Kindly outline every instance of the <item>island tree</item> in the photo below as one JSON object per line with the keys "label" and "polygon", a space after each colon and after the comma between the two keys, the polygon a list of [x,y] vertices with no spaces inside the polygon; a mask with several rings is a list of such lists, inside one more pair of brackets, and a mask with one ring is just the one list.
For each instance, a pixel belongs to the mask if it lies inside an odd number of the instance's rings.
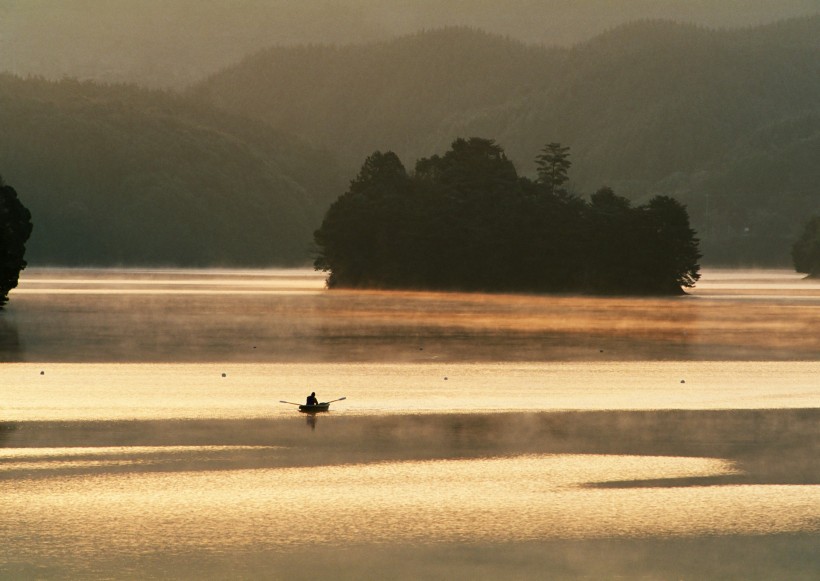
{"label": "island tree", "polygon": [[561,186],[568,181],[568,171],[572,164],[569,158],[569,147],[556,142],[551,142],[544,147],[541,152],[536,158],[536,163],[538,178],[538,182],[544,185],[550,193],[555,193],[562,192]]}
{"label": "island tree", "polygon": [[0,176],[0,309],[8,300],[8,292],[17,286],[20,272],[26,267],[25,254],[25,245],[32,231],[31,215],[29,211],[20,201],[14,188],[5,184]]}
{"label": "island tree", "polygon": [[315,242],[323,250],[313,263],[317,269],[330,272],[327,286],[367,287],[404,284],[397,276],[409,269],[406,260],[412,260],[411,256],[403,257],[403,250],[408,244],[406,238],[411,234],[405,229],[409,224],[403,218],[410,209],[406,199],[411,193],[411,181],[399,158],[392,152],[381,153],[377,151],[366,159],[358,175],[351,183],[349,189],[332,204],[326,214],[322,227],[314,236]]}

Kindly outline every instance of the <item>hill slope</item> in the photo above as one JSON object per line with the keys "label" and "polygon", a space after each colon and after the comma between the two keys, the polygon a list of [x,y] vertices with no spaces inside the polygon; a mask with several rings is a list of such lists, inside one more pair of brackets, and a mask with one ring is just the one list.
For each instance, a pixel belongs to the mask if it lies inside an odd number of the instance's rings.
{"label": "hill slope", "polygon": [[[574,186],[584,193],[607,183],[621,194],[640,200],[657,193],[672,193],[691,205],[693,223],[703,238],[706,261],[786,264],[789,244],[801,227],[804,214],[818,209],[818,164],[810,162],[820,140],[820,16],[738,31],[718,31],[661,21],[633,23],[610,31],[570,50],[544,49],[466,29],[447,29],[419,34],[387,42],[337,48],[322,47],[276,48],[259,53],[195,86],[191,93],[225,109],[252,116],[334,151],[351,171],[373,150],[395,150],[406,163],[444,148],[455,136],[495,137],[515,160],[532,160],[544,142],[559,141],[572,147]],[[761,181],[748,175],[751,166],[768,177]],[[532,173],[533,165],[524,163],[519,170]]]}
{"label": "hill slope", "polygon": [[390,149],[409,157],[418,157],[448,146],[454,135],[451,128],[542,89],[548,79],[559,71],[564,58],[563,51],[529,47],[519,42],[464,28],[453,28],[421,33],[382,43],[341,47],[315,46],[288,48],[276,47],[261,52],[197,85],[189,94],[230,111],[259,119],[334,151],[350,167],[356,167],[366,155],[377,149]]}
{"label": "hill slope", "polygon": [[21,199],[32,212],[35,228],[26,256],[31,264],[112,265],[243,265],[302,264],[309,258],[310,237],[324,210],[342,182],[328,157],[262,126],[163,93],[149,92],[129,86],[104,86],[73,81],[24,80],[0,75],[0,174],[17,189]]}

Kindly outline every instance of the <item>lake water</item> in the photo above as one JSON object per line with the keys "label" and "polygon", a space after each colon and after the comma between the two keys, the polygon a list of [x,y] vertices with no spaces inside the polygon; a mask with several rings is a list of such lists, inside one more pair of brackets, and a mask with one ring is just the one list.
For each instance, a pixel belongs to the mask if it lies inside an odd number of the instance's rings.
{"label": "lake water", "polygon": [[[0,541],[0,578],[156,578],[543,579],[816,579],[820,566],[820,283],[786,271],[708,271],[688,296],[659,299],[440,293],[325,291],[322,277],[309,271],[169,271],[29,269],[0,317]],[[284,401],[301,402],[313,390],[321,400],[339,399],[328,414],[305,417]]]}

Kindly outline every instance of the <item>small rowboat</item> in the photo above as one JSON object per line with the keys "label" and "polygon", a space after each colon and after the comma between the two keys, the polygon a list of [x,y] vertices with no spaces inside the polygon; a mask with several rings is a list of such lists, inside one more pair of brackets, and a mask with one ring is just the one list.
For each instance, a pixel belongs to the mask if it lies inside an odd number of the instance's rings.
{"label": "small rowboat", "polygon": [[346,399],[346,397],[342,397],[337,399],[326,402],[315,404],[300,404],[288,401],[280,400],[280,403],[284,403],[296,406],[298,406],[299,411],[305,413],[314,413],[325,412],[329,411],[330,404],[336,401],[341,401]]}
{"label": "small rowboat", "polygon": [[324,412],[329,411],[330,402],[321,403],[310,405],[303,404],[299,406],[299,411],[305,413],[313,413]]}

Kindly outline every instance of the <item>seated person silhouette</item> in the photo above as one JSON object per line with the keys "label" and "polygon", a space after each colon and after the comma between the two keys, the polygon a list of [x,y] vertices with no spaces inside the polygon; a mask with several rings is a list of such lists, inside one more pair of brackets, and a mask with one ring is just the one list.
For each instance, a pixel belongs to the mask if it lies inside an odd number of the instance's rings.
{"label": "seated person silhouette", "polygon": [[313,392],[307,397],[306,404],[307,405],[318,405],[318,401],[315,395],[315,392]]}

